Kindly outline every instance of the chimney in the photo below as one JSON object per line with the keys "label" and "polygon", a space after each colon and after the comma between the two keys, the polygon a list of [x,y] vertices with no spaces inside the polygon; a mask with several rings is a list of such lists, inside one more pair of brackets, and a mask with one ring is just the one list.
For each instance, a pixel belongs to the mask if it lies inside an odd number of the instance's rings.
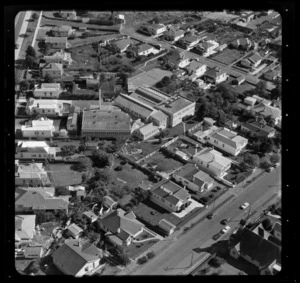
{"label": "chimney", "polygon": [[119,227],[117,230],[117,233],[120,233],[121,231]]}

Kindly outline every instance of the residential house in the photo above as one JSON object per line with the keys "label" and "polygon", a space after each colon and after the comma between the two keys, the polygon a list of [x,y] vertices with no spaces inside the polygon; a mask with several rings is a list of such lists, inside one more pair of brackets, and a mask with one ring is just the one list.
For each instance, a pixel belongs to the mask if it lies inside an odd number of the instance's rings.
{"label": "residential house", "polygon": [[58,154],[61,151],[59,147],[50,147],[46,142],[42,141],[18,141],[15,146],[15,158],[18,159],[28,159],[32,160],[41,159],[47,159],[51,160],[55,158]]}
{"label": "residential house", "polygon": [[264,73],[264,75],[263,75],[265,79],[270,81],[274,81],[281,75],[281,71],[279,70],[278,70],[272,69],[274,70],[270,70]]}
{"label": "residential house", "polygon": [[86,211],[83,213],[83,217],[87,219],[89,223],[91,223],[95,222],[98,218],[98,216],[92,211]]}
{"label": "residential house", "polygon": [[67,275],[71,275],[76,277],[80,277],[99,268],[100,266],[100,261],[103,255],[102,251],[97,248],[93,243],[87,242],[83,243],[82,241],[73,239],[71,240],[67,240],[57,249],[56,249],[52,255],[54,265],[62,272]]}
{"label": "residential house", "polygon": [[73,31],[72,32],[72,28],[71,26],[63,25],[61,26],[56,26],[51,29],[51,32],[54,37],[69,37],[71,35]]}
{"label": "residential house", "polygon": [[263,237],[248,229],[244,228],[242,232],[240,242],[234,247],[230,251],[230,255],[236,259],[240,257],[257,267],[261,275],[267,274],[273,274],[275,268],[276,273],[278,269],[280,270],[281,268],[279,263],[281,254],[281,249],[275,244],[267,240]]}
{"label": "residential house", "polygon": [[256,68],[261,63],[263,59],[259,54],[258,52],[255,52],[253,55],[246,59],[241,60],[243,61],[247,61],[250,65],[252,68]]}
{"label": "residential house", "polygon": [[201,39],[196,36],[190,35],[192,36],[185,36],[180,39],[179,39],[178,43],[188,49],[190,49],[197,45]]}
{"label": "residential house", "polygon": [[15,215],[15,247],[17,248],[23,245],[29,245],[31,242],[36,232],[35,233],[36,219],[36,215]]}
{"label": "residential house", "polygon": [[70,47],[70,44],[68,42],[67,37],[50,37],[46,36],[45,39],[45,44],[48,44],[51,49],[66,49]]}
{"label": "residential house", "polygon": [[198,169],[195,165],[191,164],[187,163],[189,164],[184,165],[180,170],[173,173],[172,176],[176,181],[181,183],[182,185],[195,192],[197,192],[201,193],[205,191],[210,190],[213,186],[214,182],[212,178],[209,175],[202,171]]}
{"label": "residential house", "polygon": [[21,125],[21,129],[23,137],[27,137],[31,138],[32,137],[36,137],[43,138],[43,139],[52,137],[55,130],[55,128],[53,124],[54,121],[49,119],[45,117],[41,117],[36,120],[32,120],[25,125]]}
{"label": "residential house", "polygon": [[265,117],[271,116],[274,120],[276,125],[280,122],[282,117],[281,112],[281,110],[275,107],[268,105],[265,104],[265,103],[261,103],[259,104],[254,106],[252,109],[256,114]]}
{"label": "residential house", "polygon": [[111,241],[111,242],[117,245],[122,245],[126,246],[130,245],[133,240],[140,234],[144,231],[145,225],[138,221],[134,213],[132,212],[125,213],[125,211],[119,208],[119,209],[109,212],[103,215],[98,221],[99,224],[102,230],[103,230],[107,233],[105,234]]}
{"label": "residential house", "polygon": [[56,52],[51,55],[44,56],[43,59],[46,63],[56,63],[64,65],[62,66],[67,66],[71,65],[72,61],[71,54],[72,53],[66,52],[62,49],[61,50]]}
{"label": "residential house", "polygon": [[161,219],[159,222],[158,226],[168,235],[169,235],[173,234],[176,228],[177,227],[165,219]]}
{"label": "residential house", "polygon": [[171,41],[177,41],[182,38],[184,37],[184,31],[182,30],[180,30],[172,28],[170,30],[165,33],[165,34],[171,38]]}
{"label": "residential house", "polygon": [[133,45],[133,41],[130,39],[123,39],[121,40],[115,42],[115,43],[118,48],[119,48],[120,52],[121,53],[125,52],[131,44],[132,45]]}
{"label": "residential house", "polygon": [[155,53],[156,49],[152,46],[146,43],[144,43],[142,44],[128,47],[127,50],[127,51],[135,57],[140,56],[147,56],[152,53]]}
{"label": "residential house", "polygon": [[116,203],[112,198],[108,196],[104,196],[103,199],[103,204],[102,202],[104,209],[105,207],[106,212],[112,211],[112,210],[116,209],[117,205],[117,201]]}
{"label": "residential house", "polygon": [[202,55],[206,57],[212,54],[214,50],[215,49],[219,46],[219,42],[218,44],[217,42],[212,40],[208,40],[208,41],[201,42],[199,45],[199,46],[203,51],[205,53]]}
{"label": "residential house", "polygon": [[179,212],[187,207],[190,203],[190,197],[191,197],[187,190],[186,190],[178,185],[170,181],[167,182],[163,184],[162,184],[157,188],[154,187],[151,191],[150,198],[150,200],[162,207],[170,212]]}
{"label": "residential house", "polygon": [[245,77],[244,76],[240,76],[236,78],[235,81],[237,84],[237,85],[241,85],[244,81],[245,83]]}
{"label": "residential house", "polygon": [[218,84],[227,80],[228,76],[225,70],[218,68],[213,68],[215,69],[211,69],[206,72],[205,75],[207,79],[210,83]]}
{"label": "residential house", "polygon": [[213,131],[207,138],[207,143],[229,154],[236,156],[240,153],[242,149],[246,147],[248,140],[238,135],[237,134],[237,133],[226,128],[217,128],[219,129]]}
{"label": "residential house", "polygon": [[186,67],[187,72],[191,75],[193,74],[197,76],[198,77],[203,76],[207,69],[207,66],[204,64],[195,60],[193,61],[192,61],[188,67]]}
{"label": "residential house", "polygon": [[46,97],[55,98],[59,98],[59,95],[63,92],[59,83],[42,83],[40,87],[34,89],[34,97],[41,98],[48,98]]}
{"label": "residential house", "polygon": [[162,24],[153,24],[151,25],[146,27],[146,28],[150,34],[155,35],[155,36],[160,34],[166,31],[166,26]]}
{"label": "residential house", "polygon": [[263,103],[267,105],[268,106],[270,106],[272,103],[272,101],[268,100],[257,95],[253,95],[252,97],[257,100],[256,101],[256,102]]}
{"label": "residential house", "polygon": [[85,187],[80,185],[76,185],[78,186],[68,186],[67,189],[72,192],[74,193],[77,198],[77,199],[82,200],[85,198],[86,194]]}
{"label": "residential house", "polygon": [[72,223],[72,224],[68,226],[66,230],[68,235],[74,238],[74,239],[78,239],[81,235],[83,231],[84,230],[79,227],[79,226],[74,223]]}
{"label": "residential house", "polygon": [[226,158],[219,152],[210,148],[204,148],[201,150],[193,156],[193,160],[199,167],[202,171],[206,172],[212,176],[222,177],[225,173],[231,166],[232,161],[230,159]]}
{"label": "residential house", "polygon": [[67,213],[68,211],[69,200],[69,196],[63,196],[55,197],[54,194],[55,189],[51,187],[45,187],[43,188],[17,188],[15,195],[15,210],[17,213],[30,212],[36,213],[41,211],[45,212],[49,211],[54,212],[63,211]]}
{"label": "residential house", "polygon": [[253,119],[251,119],[246,122],[242,123],[241,124],[241,130],[243,131],[250,132],[257,135],[262,136],[264,136],[269,138],[274,137],[275,133],[275,129],[266,125],[265,123],[259,122]]}
{"label": "residential house", "polygon": [[235,40],[231,42],[231,44],[234,48],[238,48],[241,47],[245,50],[249,50],[252,46],[252,44],[251,40],[248,39],[250,38],[238,38],[240,39],[235,39]]}
{"label": "residential house", "polygon": [[251,106],[254,106],[256,102],[256,99],[252,97],[248,97],[244,98],[244,103]]}
{"label": "residential house", "polygon": [[43,252],[43,247],[41,246],[28,246],[30,247],[25,247],[24,250],[24,257],[26,258],[35,259],[42,258],[43,254],[44,250]]}
{"label": "residential house", "polygon": [[19,160],[15,160],[15,185],[18,186],[30,186],[28,185],[35,187],[40,186],[44,186],[50,184],[51,184],[48,175],[43,166],[43,163],[23,163],[19,164]]}
{"label": "residential house", "polygon": [[45,63],[47,64],[41,63],[40,66],[40,71],[42,75],[42,77],[45,77],[45,75],[49,75],[51,77],[55,79],[57,78],[61,78],[64,72],[63,67],[63,65],[58,63]]}
{"label": "residential house", "polygon": [[77,16],[77,15],[76,11],[72,10],[66,10],[64,11],[60,11],[59,13],[62,18],[66,18],[70,20],[76,20]]}
{"label": "residential house", "polygon": [[153,124],[153,122],[150,123],[145,125],[141,127],[136,130],[135,129],[134,135],[140,139],[144,141],[145,140],[151,137],[152,137],[160,132],[160,128],[157,126]]}
{"label": "residential house", "polygon": [[280,222],[276,222],[274,226],[272,231],[275,238],[279,240],[280,242],[282,238],[282,231],[281,224]]}
{"label": "residential house", "polygon": [[49,99],[51,100],[43,99],[36,99],[30,98],[27,104],[26,108],[26,112],[28,115],[39,114],[43,116],[50,117],[58,117],[67,116],[70,112],[72,103],[71,101],[63,100]]}

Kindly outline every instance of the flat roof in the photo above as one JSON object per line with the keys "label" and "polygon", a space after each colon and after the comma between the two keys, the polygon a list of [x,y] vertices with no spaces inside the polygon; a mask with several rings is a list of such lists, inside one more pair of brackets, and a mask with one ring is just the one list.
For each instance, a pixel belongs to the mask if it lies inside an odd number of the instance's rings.
{"label": "flat roof", "polygon": [[89,111],[84,111],[83,114],[82,126],[82,130],[89,130],[87,129],[96,130],[129,130],[131,129],[130,120],[130,116],[127,114],[121,111],[107,111],[91,110]]}

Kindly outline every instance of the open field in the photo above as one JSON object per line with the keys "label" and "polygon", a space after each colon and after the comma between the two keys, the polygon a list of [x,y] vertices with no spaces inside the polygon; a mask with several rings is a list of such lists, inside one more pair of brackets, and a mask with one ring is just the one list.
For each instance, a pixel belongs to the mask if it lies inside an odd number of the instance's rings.
{"label": "open field", "polygon": [[51,173],[53,177],[55,184],[55,186],[64,186],[81,184],[82,176],[83,173],[74,171],[69,168],[73,165],[69,164],[48,164],[47,167],[47,171]]}
{"label": "open field", "polygon": [[228,65],[242,57],[243,55],[240,51],[233,49],[227,49],[222,52],[218,54],[217,55],[212,57],[212,59],[224,64]]}

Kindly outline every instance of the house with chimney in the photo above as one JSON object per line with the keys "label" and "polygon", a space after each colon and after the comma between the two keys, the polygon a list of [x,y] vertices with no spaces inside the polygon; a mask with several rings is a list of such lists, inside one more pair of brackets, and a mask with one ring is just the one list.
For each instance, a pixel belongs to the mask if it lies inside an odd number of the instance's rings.
{"label": "house with chimney", "polygon": [[67,240],[57,249],[56,249],[52,255],[53,260],[53,264],[62,272],[66,275],[69,275],[77,277],[81,277],[85,275],[89,275],[93,273],[97,269],[101,268],[100,261],[103,256],[103,252],[99,249],[92,243],[88,242],[84,242],[80,240],[74,239]]}
{"label": "house with chimney", "polygon": [[120,209],[113,210],[103,215],[97,220],[101,229],[107,233],[105,234],[113,244],[120,246],[126,246],[130,245],[132,241],[134,241],[137,236],[141,234],[144,230],[145,225],[138,221],[135,215],[132,211],[127,213],[123,210],[119,208]]}
{"label": "house with chimney", "polygon": [[189,163],[180,168],[180,170],[173,173],[172,176],[177,182],[181,183],[181,185],[186,187],[192,191],[202,193],[209,190],[213,187],[214,183],[214,180],[206,173],[198,169],[195,164],[189,164]]}
{"label": "house with chimney", "polygon": [[240,237],[240,241],[230,250],[230,254],[233,258],[237,259],[242,258],[256,267],[260,275],[274,275],[281,271],[281,248],[277,245],[268,240],[261,234],[262,230],[258,233],[256,233],[246,228],[244,228]]}
{"label": "house with chimney", "polygon": [[168,181],[158,186],[160,187],[153,187],[150,192],[150,200],[162,207],[170,212],[179,212],[186,208],[190,203],[191,197],[187,190],[178,185],[173,182],[169,181]]}

